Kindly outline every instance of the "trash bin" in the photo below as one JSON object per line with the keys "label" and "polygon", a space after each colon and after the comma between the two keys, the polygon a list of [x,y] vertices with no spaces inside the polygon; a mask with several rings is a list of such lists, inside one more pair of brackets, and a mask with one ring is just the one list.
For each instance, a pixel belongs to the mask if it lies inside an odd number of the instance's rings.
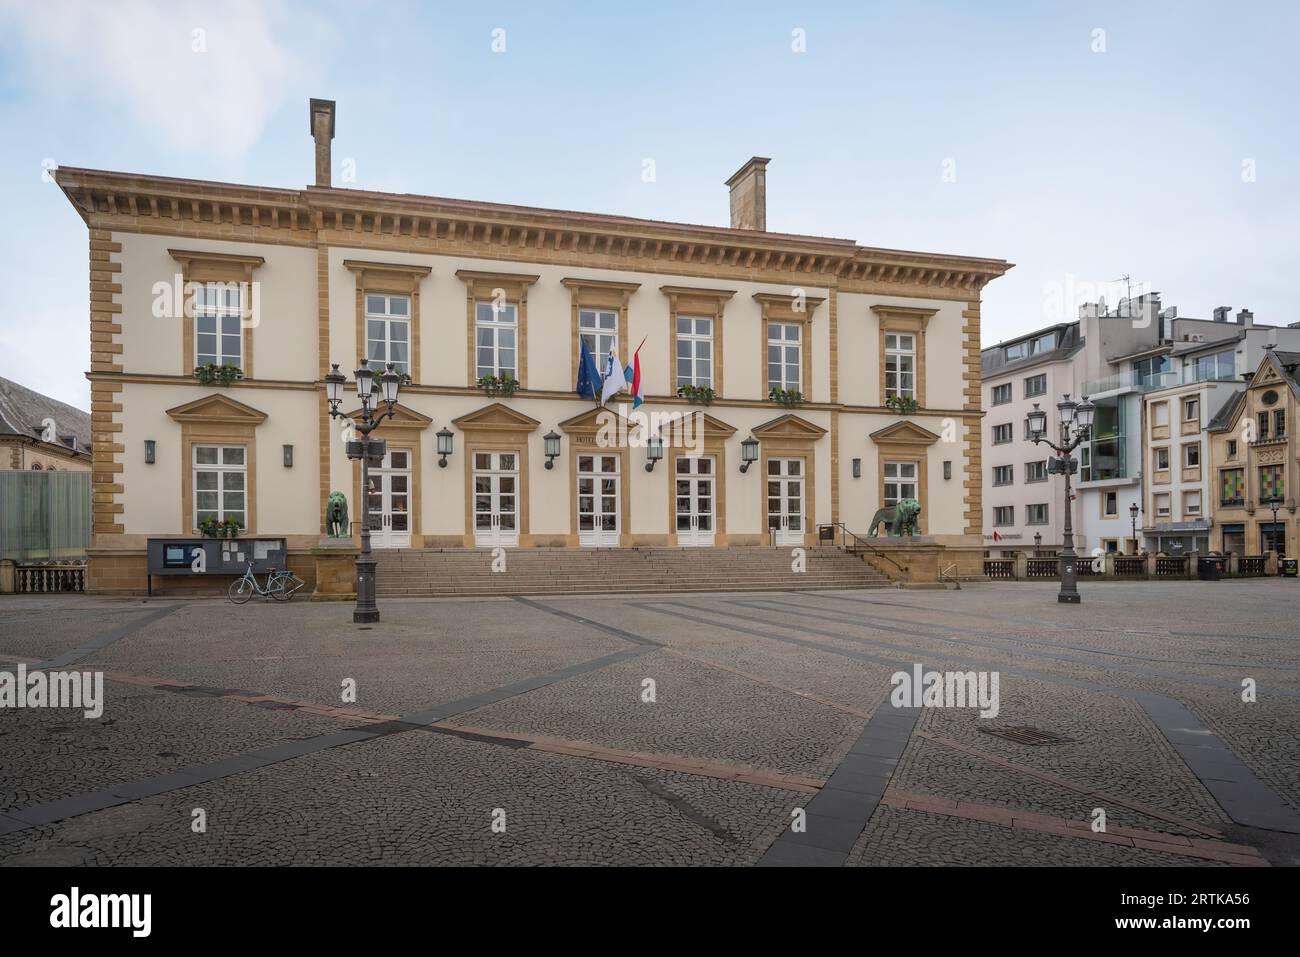
{"label": "trash bin", "polygon": [[1281,574],[1285,577],[1296,577],[1300,571],[1300,559],[1290,558],[1283,558],[1281,561]]}
{"label": "trash bin", "polygon": [[1203,558],[1199,560],[1198,571],[1198,579],[1205,581],[1217,581],[1221,580],[1224,569],[1224,559],[1220,558]]}

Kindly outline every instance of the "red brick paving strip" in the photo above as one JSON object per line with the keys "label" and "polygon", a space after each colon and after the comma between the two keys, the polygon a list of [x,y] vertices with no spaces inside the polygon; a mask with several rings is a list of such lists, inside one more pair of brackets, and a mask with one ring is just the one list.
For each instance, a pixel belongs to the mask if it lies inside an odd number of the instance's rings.
{"label": "red brick paving strip", "polygon": [[1209,826],[1184,819],[1158,808],[1112,794],[1009,760],[997,755],[977,749],[957,741],[918,730],[916,736],[1007,768],[1091,797],[1200,833],[1212,838],[1223,838],[1221,832]]}
{"label": "red brick paving strip", "polygon": [[1271,866],[1253,847],[1216,840],[1192,839],[1165,833],[1117,826],[1101,833],[1093,832],[1089,823],[1005,807],[957,801],[890,788],[885,791],[880,804],[898,809],[924,812],[962,819],[976,820],[1003,826],[1093,841],[1154,850],[1181,856],[1212,860],[1243,866]]}

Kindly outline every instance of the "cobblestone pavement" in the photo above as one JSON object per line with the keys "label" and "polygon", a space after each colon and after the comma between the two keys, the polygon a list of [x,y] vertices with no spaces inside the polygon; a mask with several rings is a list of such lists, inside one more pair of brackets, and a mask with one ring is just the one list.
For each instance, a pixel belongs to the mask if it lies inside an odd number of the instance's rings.
{"label": "cobblestone pavement", "polygon": [[[0,864],[380,864],[1268,866],[1300,863],[1300,584],[1265,582],[1084,584],[1082,606],[1058,606],[1050,583],[987,583],[953,591],[864,591],[385,601],[381,624],[353,626],[350,605],[6,596],[0,612]],[[972,706],[894,708],[890,676],[919,664],[927,671],[997,673],[997,715],[984,717]],[[7,676],[41,665],[104,674],[103,714],[85,718],[81,709],[17,707],[2,695]],[[1051,743],[1028,743],[1020,727],[1049,734]]]}

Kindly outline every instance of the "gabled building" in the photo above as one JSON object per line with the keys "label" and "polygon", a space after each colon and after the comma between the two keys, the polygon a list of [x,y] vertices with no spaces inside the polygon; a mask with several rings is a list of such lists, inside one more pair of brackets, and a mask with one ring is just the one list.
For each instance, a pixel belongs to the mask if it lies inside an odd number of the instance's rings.
{"label": "gabled building", "polygon": [[[752,158],[730,179],[732,223],[709,226],[340,188],[331,183],[334,103],[313,99],[309,113],[316,161],[314,186],[283,189],[68,168],[54,178],[88,229],[95,509],[91,588],[144,589],[147,538],[192,535],[204,519],[234,520],[248,536],[285,538],[295,568],[321,539],[326,497],[343,491],[354,522],[365,508],[380,548],[809,545],[820,526],[840,524],[863,535],[876,509],[906,497],[922,501],[921,531],[942,545],[978,549],[983,511],[979,346],[980,290],[1011,267],[1003,260],[875,248],[848,240],[768,232],[766,158]],[[602,365],[612,349],[627,363],[640,343],[645,411],[689,413],[703,423],[694,449],[669,446],[656,470],[643,442],[607,441],[594,402],[574,393],[583,344]],[[363,356],[405,375],[397,416],[380,428],[389,450],[367,490],[345,452],[343,425],[327,415],[324,378],[333,364],[349,374]],[[454,440],[450,457],[437,453],[438,432]],[[753,467],[741,457],[757,443]]]}
{"label": "gabled building", "polygon": [[1297,539],[1296,492],[1299,447],[1295,435],[1296,416],[1300,414],[1300,352],[1268,349],[1245,387],[1236,393],[1208,430],[1215,499],[1215,526],[1211,549],[1240,554],[1260,554],[1267,551],[1294,558],[1300,551]]}
{"label": "gabled building", "polygon": [[0,378],[0,469],[25,470],[64,470],[87,471],[91,464],[91,417],[86,412],[37,392],[5,378]]}

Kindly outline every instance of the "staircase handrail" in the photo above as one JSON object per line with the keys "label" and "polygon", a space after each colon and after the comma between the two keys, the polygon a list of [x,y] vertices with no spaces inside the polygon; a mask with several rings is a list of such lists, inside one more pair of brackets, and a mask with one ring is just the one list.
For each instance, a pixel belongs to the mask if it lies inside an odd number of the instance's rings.
{"label": "staircase handrail", "polygon": [[[907,566],[901,565],[891,556],[872,545],[869,540],[863,538],[848,530],[844,522],[835,522],[831,524],[833,528],[838,528],[841,533],[840,547],[846,551],[853,553],[858,549],[868,551],[874,555],[891,563],[902,573],[908,572]],[[847,539],[852,539],[853,543],[850,547]]]}

